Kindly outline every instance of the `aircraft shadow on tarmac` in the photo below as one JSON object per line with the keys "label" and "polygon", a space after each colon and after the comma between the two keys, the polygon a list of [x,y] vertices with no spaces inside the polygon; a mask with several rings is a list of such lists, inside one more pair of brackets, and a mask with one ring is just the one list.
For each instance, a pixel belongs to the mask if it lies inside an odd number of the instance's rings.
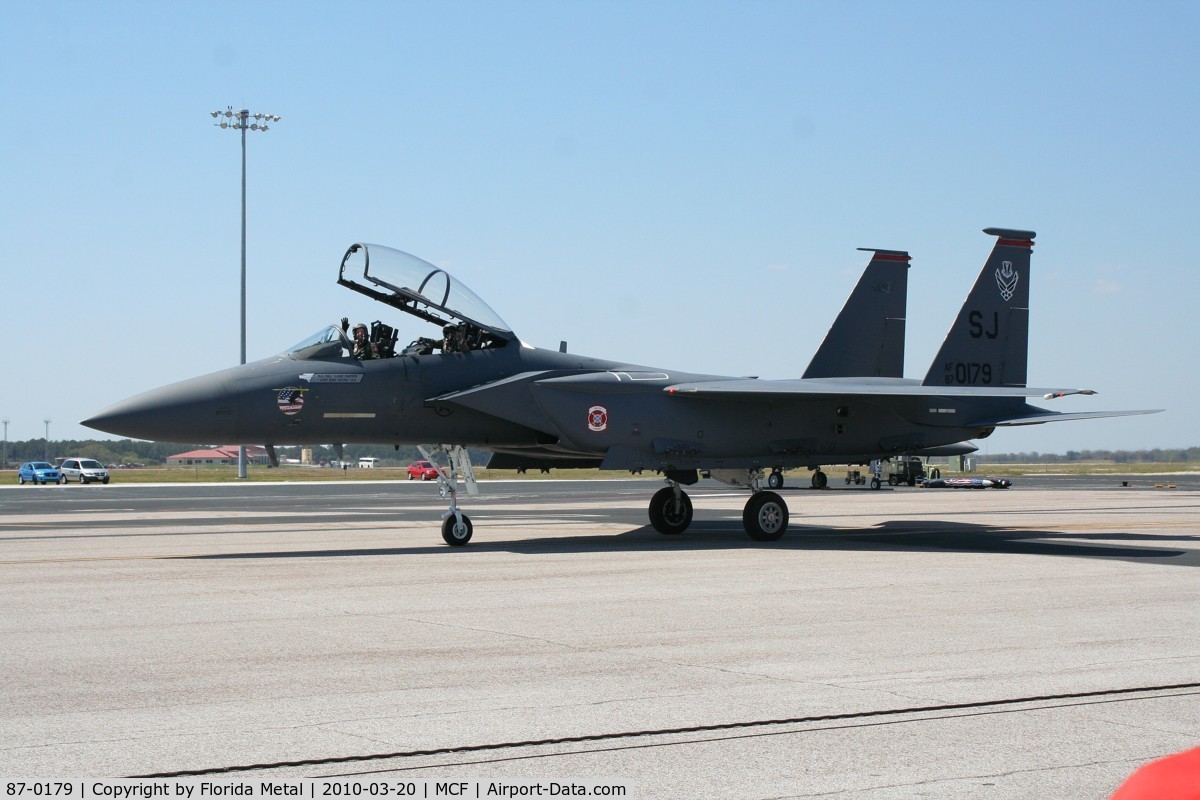
{"label": "aircraft shadow on tarmac", "polygon": [[[1200,566],[1200,535],[1152,535],[1117,531],[1070,533],[946,522],[887,521],[871,528],[831,530],[827,528],[792,524],[783,539],[763,544],[747,538],[738,520],[694,521],[684,535],[664,536],[646,524],[623,533],[525,538],[477,538],[467,548],[452,548],[439,544],[392,547],[250,552],[189,556],[194,559],[326,558],[396,556],[441,553],[449,557],[469,557],[472,552],[507,552],[527,554],[569,554],[626,551],[663,552],[728,549],[858,551],[869,552],[906,552],[928,550],[1123,560],[1138,563],[1156,559],[1174,566]],[[1199,546],[1187,549],[1129,546],[1130,542],[1184,542]],[[496,531],[491,535],[502,536],[512,531]]]}

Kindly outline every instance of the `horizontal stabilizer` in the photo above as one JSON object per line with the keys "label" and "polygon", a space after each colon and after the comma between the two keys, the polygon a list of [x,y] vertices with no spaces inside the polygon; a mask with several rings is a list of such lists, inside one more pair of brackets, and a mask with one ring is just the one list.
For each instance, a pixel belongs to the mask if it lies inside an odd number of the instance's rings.
{"label": "horizontal stabilizer", "polygon": [[990,419],[973,421],[970,426],[984,426],[991,427],[1033,425],[1050,422],[1143,415],[1159,413],[1165,409],[1110,411],[1088,412],[1054,412],[1035,409],[1035,413],[1016,417],[1001,419]]}

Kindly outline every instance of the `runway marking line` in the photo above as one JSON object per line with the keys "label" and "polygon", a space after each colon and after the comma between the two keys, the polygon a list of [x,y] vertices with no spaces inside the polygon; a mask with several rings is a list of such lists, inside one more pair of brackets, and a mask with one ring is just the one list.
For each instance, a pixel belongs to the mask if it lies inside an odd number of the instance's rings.
{"label": "runway marking line", "polygon": [[69,563],[103,561],[154,560],[201,558],[217,554],[182,554],[178,555],[130,556],[107,556],[47,559],[13,560],[0,560],[0,565],[41,564],[50,563]]}
{"label": "runway marking line", "polygon": [[[186,770],[127,776],[132,779],[172,778],[296,767],[315,766],[513,749],[689,734],[844,720],[898,717],[908,715],[998,709],[995,713],[1040,710],[1039,706],[1029,709],[1005,708],[1012,706],[1074,700],[1092,700],[1102,702],[1121,702],[1144,699],[1155,699],[1164,693],[1186,690],[1189,695],[1200,694],[1200,682],[1078,692],[901,708],[885,709],[776,719],[744,721],[638,731],[614,732],[531,740],[445,747],[421,750],[309,759]],[[400,767],[376,772],[412,769]],[[1149,695],[1143,698],[1129,695]],[[430,768],[447,765],[429,765]]]}

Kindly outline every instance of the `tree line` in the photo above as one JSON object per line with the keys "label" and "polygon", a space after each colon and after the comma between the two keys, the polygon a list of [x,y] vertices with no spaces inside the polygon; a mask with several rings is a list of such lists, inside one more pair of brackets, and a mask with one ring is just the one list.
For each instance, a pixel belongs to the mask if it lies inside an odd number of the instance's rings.
{"label": "tree line", "polygon": [[1064,454],[1041,453],[1036,451],[1004,454],[975,455],[982,462],[997,464],[1018,463],[1070,463],[1099,461],[1121,463],[1200,463],[1200,446],[1187,448],[1159,448],[1139,450],[1100,450],[1068,451]]}

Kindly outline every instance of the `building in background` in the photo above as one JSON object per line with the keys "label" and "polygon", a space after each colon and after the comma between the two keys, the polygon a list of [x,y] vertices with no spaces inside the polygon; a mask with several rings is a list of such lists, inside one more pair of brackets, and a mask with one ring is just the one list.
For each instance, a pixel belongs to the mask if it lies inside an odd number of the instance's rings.
{"label": "building in background", "polygon": [[[166,466],[185,466],[236,465],[238,461],[238,445],[231,446],[227,445],[215,448],[194,450],[166,457]],[[267,455],[265,448],[258,446],[246,446],[247,460],[252,463],[266,463]]]}

